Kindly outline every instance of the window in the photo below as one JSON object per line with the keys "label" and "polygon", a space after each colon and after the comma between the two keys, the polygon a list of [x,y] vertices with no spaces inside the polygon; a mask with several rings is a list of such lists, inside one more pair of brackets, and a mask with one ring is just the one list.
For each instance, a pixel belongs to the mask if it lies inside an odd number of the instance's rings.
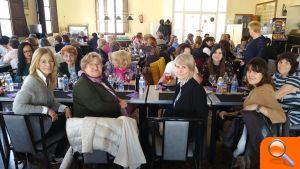
{"label": "window", "polygon": [[0,0],[0,35],[12,36],[12,29],[11,18],[9,8],[8,0]]}
{"label": "window", "polygon": [[225,25],[227,5],[227,0],[174,0],[174,20],[173,33],[177,36],[179,41],[182,42],[186,39],[187,34],[190,33],[196,34],[196,32],[200,32],[200,35],[203,37],[205,33],[209,33],[209,34],[218,40],[225,31]]}
{"label": "window", "polygon": [[44,0],[44,8],[45,16],[46,26],[46,30],[47,34],[54,32],[52,30],[52,22],[51,15],[50,4],[49,0]]}
{"label": "window", "polygon": [[[125,32],[124,29],[124,24],[127,18],[125,16],[127,10],[124,10],[124,0],[97,0],[97,7],[96,11],[98,20],[97,25],[98,23],[98,30],[100,33],[111,34],[122,34]],[[103,19],[107,16],[110,18],[107,20]],[[121,20],[117,20],[116,17],[121,17]]]}

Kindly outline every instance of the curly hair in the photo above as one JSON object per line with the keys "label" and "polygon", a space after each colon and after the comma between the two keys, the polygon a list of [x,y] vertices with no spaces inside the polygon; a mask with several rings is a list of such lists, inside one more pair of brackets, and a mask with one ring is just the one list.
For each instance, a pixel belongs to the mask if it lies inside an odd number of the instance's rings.
{"label": "curly hair", "polygon": [[[290,63],[291,67],[290,71],[289,71],[288,75],[292,75],[293,74],[297,71],[298,65],[299,63],[297,62],[296,55],[294,53],[290,52],[285,52],[280,54],[279,53],[278,58],[276,62],[276,65],[279,65],[278,64],[281,60],[285,60],[284,59]],[[279,73],[278,68],[277,66],[276,66],[277,73],[278,71]]]}

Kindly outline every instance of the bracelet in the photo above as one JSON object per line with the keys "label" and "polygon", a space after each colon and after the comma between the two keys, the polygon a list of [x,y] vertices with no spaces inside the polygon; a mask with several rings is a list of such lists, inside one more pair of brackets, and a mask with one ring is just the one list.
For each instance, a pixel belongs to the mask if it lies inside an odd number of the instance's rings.
{"label": "bracelet", "polygon": [[261,111],[260,112],[261,105],[258,105],[256,109],[256,112],[260,113]]}

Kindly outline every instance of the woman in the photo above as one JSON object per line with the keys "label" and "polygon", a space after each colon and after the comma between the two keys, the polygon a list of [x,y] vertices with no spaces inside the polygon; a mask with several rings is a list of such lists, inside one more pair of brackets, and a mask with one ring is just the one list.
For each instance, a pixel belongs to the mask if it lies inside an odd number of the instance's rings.
{"label": "woman", "polygon": [[190,33],[187,35],[187,39],[183,42],[192,46],[194,43],[194,38],[193,40],[194,36],[192,33]]}
{"label": "woman", "polygon": [[173,112],[171,116],[181,117],[194,118],[201,118],[206,119],[208,114],[207,98],[206,93],[204,89],[193,77],[195,70],[195,62],[193,56],[189,54],[184,53],[179,55],[175,59],[175,74],[178,79],[178,83],[176,87],[174,100],[173,101]]}
{"label": "woman", "polygon": [[87,42],[89,46],[90,51],[94,51],[97,47],[97,42],[99,38],[98,37],[97,33],[93,32],[95,33],[92,33],[92,38]]}
{"label": "woman", "polygon": [[52,46],[51,45],[48,39],[46,38],[41,38],[40,40],[39,47],[46,47],[50,49],[54,54],[56,53],[55,48]]}
{"label": "woman", "polygon": [[71,45],[69,36],[65,34],[66,35],[62,35],[62,43],[64,46],[69,45]]}
{"label": "woman", "polygon": [[197,48],[200,48],[202,44],[202,40],[203,41],[201,36],[196,36],[195,41],[195,42],[192,47],[193,49],[193,50]]}
{"label": "woman", "polygon": [[300,105],[299,107],[300,99],[300,78],[296,74],[298,63],[294,54],[290,52],[288,52],[280,54],[277,63],[277,71],[272,77],[274,81],[276,90],[276,98],[279,99],[282,106],[285,112],[288,116],[289,117],[290,125],[299,125],[300,123]]}
{"label": "woman", "polygon": [[[284,112],[280,104],[276,101],[275,93],[270,76],[268,75],[267,64],[263,59],[259,58],[255,58],[249,62],[246,67],[246,78],[248,86],[251,91],[245,100],[243,104],[243,109],[241,113],[244,123],[242,135],[234,152],[232,157],[236,158],[240,155],[245,152],[247,139],[249,138],[249,142],[255,151],[259,151],[259,145],[263,138],[262,134],[267,132],[267,130],[263,131],[261,123],[264,121],[261,115],[263,115],[270,120],[271,124],[278,123],[283,123],[287,120]],[[239,112],[227,112],[223,111],[218,114],[223,120],[225,115],[236,114]]]}
{"label": "woman", "polygon": [[216,79],[221,76],[222,78],[224,75],[226,71],[230,77],[233,76],[232,70],[232,66],[230,62],[226,62],[226,57],[225,52],[221,45],[217,44],[212,48],[211,54],[208,59],[208,60],[207,64],[203,66],[202,72],[201,74],[203,78],[202,85],[206,86],[209,85],[209,80],[208,80],[210,75],[216,75]]}
{"label": "woman", "polygon": [[12,49],[9,44],[9,42],[10,38],[6,36],[0,36],[0,58],[5,56],[8,52],[12,50]]}
{"label": "woman", "polygon": [[60,51],[64,46],[64,44],[62,42],[62,37],[60,35],[56,35],[55,38],[55,47],[54,45],[56,53],[60,52]]}
{"label": "woman", "polygon": [[125,77],[125,73],[128,72],[131,65],[131,55],[130,53],[125,51],[126,50],[118,50],[120,51],[113,52],[111,55],[111,63],[109,62],[107,62],[106,67],[107,65],[105,72],[106,70],[106,75],[112,74],[114,73],[116,78],[121,77],[124,81]]}
{"label": "woman", "polygon": [[[50,129],[46,134],[46,137],[50,137],[56,133],[60,130],[64,130],[65,126],[65,118],[59,118],[58,112],[64,112],[66,118],[71,118],[71,110],[66,106],[59,103],[55,101],[53,91],[56,85],[57,64],[55,60],[54,54],[47,48],[38,48],[34,53],[32,63],[30,67],[30,73],[24,82],[13,103],[13,111],[17,114],[35,113],[39,113],[46,114],[50,116],[52,120],[52,125]],[[61,155],[63,150],[60,144],[56,147],[55,156]]]}
{"label": "woman", "polygon": [[33,52],[33,48],[31,44],[27,42],[23,42],[19,45],[18,52],[18,66],[16,75],[15,80],[15,82],[20,83],[22,83],[25,78],[29,73],[29,69],[31,62]]}
{"label": "woman", "polygon": [[226,59],[226,61],[231,62],[233,62],[236,58],[233,53],[232,53],[230,48],[230,44],[228,40],[220,40],[219,43],[225,51]]}
{"label": "woman", "polygon": [[91,52],[84,57],[81,61],[81,68],[83,72],[81,76],[75,86],[73,90],[73,94],[74,116],[77,117],[83,117],[87,116],[100,117],[117,117],[121,115],[121,111],[127,107],[127,103],[123,100],[119,99],[114,92],[105,78],[102,78],[102,60],[99,54],[95,53],[96,52]]}
{"label": "woman", "polygon": [[16,70],[18,66],[18,48],[20,44],[18,40],[16,39],[10,39],[9,43],[12,48],[12,50],[10,51],[4,56],[3,61],[5,63],[9,63],[14,71],[15,70]]}
{"label": "woman", "polygon": [[77,60],[77,49],[74,47],[70,45],[66,46],[61,49],[61,53],[65,62],[61,63],[60,62],[59,72],[63,74],[66,74],[69,78],[71,74],[75,74],[77,77],[78,72],[80,69],[79,62]]}

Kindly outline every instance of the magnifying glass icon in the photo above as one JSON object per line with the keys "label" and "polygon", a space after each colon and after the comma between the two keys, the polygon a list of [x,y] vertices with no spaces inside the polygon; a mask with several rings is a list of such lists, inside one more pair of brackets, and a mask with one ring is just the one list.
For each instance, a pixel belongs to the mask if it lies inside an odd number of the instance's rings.
{"label": "magnifying glass icon", "polygon": [[294,161],[288,156],[285,154],[286,150],[286,146],[284,142],[279,139],[275,139],[271,142],[270,143],[268,149],[269,153],[274,157],[278,158],[283,157],[288,163],[291,167],[294,167],[295,165]]}

